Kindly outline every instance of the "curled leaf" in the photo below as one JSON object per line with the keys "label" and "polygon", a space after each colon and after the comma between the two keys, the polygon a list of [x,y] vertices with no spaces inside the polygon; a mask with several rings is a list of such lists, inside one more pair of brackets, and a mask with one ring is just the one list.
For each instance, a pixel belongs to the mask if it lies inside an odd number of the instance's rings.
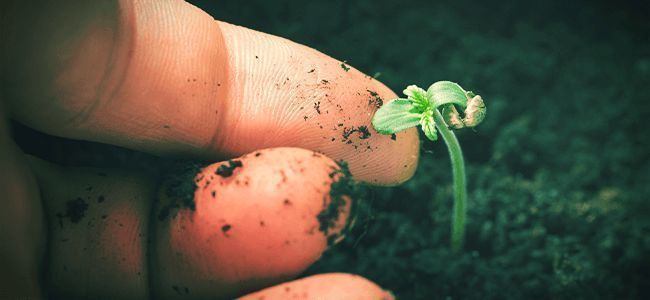
{"label": "curled leaf", "polygon": [[459,106],[464,109],[466,106],[468,98],[467,99],[466,91],[456,83],[449,81],[438,81],[430,86],[426,92],[431,95],[434,107],[441,107],[447,104],[454,104]]}
{"label": "curled leaf", "polygon": [[453,104],[448,104],[443,106],[442,113],[443,118],[446,123],[450,128],[455,129],[460,129],[465,127],[465,124],[462,119],[459,113]]}
{"label": "curled leaf", "polygon": [[486,115],[486,107],[480,95],[476,95],[468,101],[467,106],[464,112],[466,117],[462,120],[466,127],[474,127],[480,124],[484,119]]}
{"label": "curled leaf", "polygon": [[484,119],[486,115],[486,107],[480,95],[476,95],[467,102],[467,107],[464,111],[464,117],[461,117],[453,104],[448,104],[443,107],[442,112],[443,117],[448,126],[453,129],[459,129],[467,127],[474,127],[480,124]]}

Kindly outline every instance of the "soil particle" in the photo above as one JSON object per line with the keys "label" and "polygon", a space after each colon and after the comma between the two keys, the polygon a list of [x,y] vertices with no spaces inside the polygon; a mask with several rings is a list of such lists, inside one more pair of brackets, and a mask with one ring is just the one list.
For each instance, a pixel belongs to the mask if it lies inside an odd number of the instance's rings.
{"label": "soil particle", "polygon": [[229,236],[228,232],[232,229],[232,225],[228,224],[226,224],[221,227],[221,231],[223,232],[224,236],[229,237]]}
{"label": "soil particle", "polygon": [[315,69],[311,69],[311,70],[306,73],[312,73],[316,70]]}
{"label": "soil particle", "polygon": [[352,134],[354,133],[358,133],[359,140],[360,139],[365,139],[370,138],[371,134],[369,131],[367,126],[363,125],[358,127],[351,126],[353,127],[344,127],[343,130],[342,137],[343,137],[342,141],[347,143],[350,144],[351,142],[349,139]]}
{"label": "soil particle", "polygon": [[350,68],[347,64],[346,65],[347,61],[343,61],[340,65],[342,69],[346,72],[347,72],[351,69]]}
{"label": "soil particle", "polygon": [[82,198],[78,197],[77,199],[66,201],[66,210],[65,214],[61,213],[57,213],[56,215],[59,219],[59,223],[62,228],[62,218],[68,218],[72,223],[76,224],[83,219],[88,208],[88,205]]}
{"label": "soil particle", "polygon": [[314,103],[314,108],[318,114],[321,114],[320,107],[320,101]]}
{"label": "soil particle", "polygon": [[352,178],[346,162],[340,161],[338,164],[339,168],[333,170],[329,175],[332,180],[330,188],[329,199],[329,203],[326,196],[323,200],[323,209],[316,217],[319,223],[319,230],[328,238],[328,245],[331,245],[341,234],[332,234],[331,230],[335,229],[337,223],[346,203],[345,198],[354,199],[361,197],[359,186]]}
{"label": "soil particle", "polygon": [[377,92],[369,90],[366,91],[368,91],[370,95],[370,99],[368,101],[368,105],[373,106],[374,106],[377,108],[379,108],[383,106],[383,99],[380,97],[379,96]]}
{"label": "soil particle", "polygon": [[362,139],[366,139],[370,137],[371,135],[367,127],[368,126],[363,125],[358,127],[359,134],[359,138]]}
{"label": "soil particle", "polygon": [[230,160],[225,164],[223,164],[218,167],[215,173],[215,174],[220,176],[223,177],[230,177],[233,173],[234,170],[239,167],[243,167],[243,165],[241,161],[237,160]]}
{"label": "soil particle", "polygon": [[196,162],[177,162],[165,173],[170,175],[164,180],[164,193],[168,202],[166,205],[162,206],[157,217],[160,221],[164,221],[172,212],[174,210],[182,208],[188,208],[194,211],[195,209],[194,194],[198,186],[196,185],[205,177],[202,175],[197,178],[197,174],[201,171],[203,164]]}

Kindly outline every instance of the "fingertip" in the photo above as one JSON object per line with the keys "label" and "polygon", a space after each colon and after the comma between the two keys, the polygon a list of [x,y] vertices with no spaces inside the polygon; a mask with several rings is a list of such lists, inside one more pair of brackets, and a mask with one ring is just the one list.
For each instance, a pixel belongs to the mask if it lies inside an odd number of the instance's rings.
{"label": "fingertip", "polygon": [[368,126],[372,134],[368,141],[376,149],[372,155],[363,155],[353,157],[351,169],[356,178],[362,181],[365,181],[375,185],[386,186],[393,186],[401,184],[411,178],[415,173],[419,159],[420,142],[419,135],[416,128],[412,128],[390,135],[382,134],[376,131],[372,125],[372,118],[377,110],[385,104],[393,100],[398,98],[395,92],[378,80],[372,79],[370,83],[371,89],[368,90],[372,101],[374,96],[376,105],[369,115]]}
{"label": "fingertip", "polygon": [[[198,298],[217,297],[231,297],[289,279],[301,272],[318,259],[329,244],[341,236],[351,210],[351,199],[347,195],[334,192],[335,184],[343,180],[337,171],[339,167],[330,159],[316,152],[295,148],[273,148],[254,152],[235,159],[203,167],[196,175],[183,179],[191,189],[185,189],[180,193],[164,189],[154,214],[157,234],[157,259],[156,282],[163,297],[181,296],[187,294]],[[179,198],[188,191],[193,191],[188,198]],[[172,183],[173,187],[185,184]]]}
{"label": "fingertip", "polygon": [[336,160],[345,160],[357,180],[379,185],[394,185],[402,182],[413,176],[419,152],[419,139],[415,130],[409,130],[399,133],[394,137],[381,135],[372,129],[371,120],[374,113],[384,102],[397,98],[396,94],[383,84],[346,63],[309,48],[284,39],[222,22],[217,22],[223,34],[228,53],[231,79],[227,105],[229,109],[224,118],[224,128],[215,147],[219,151],[235,156],[261,148],[288,146],[309,149],[323,153]]}
{"label": "fingertip", "polygon": [[260,291],[243,296],[239,299],[245,300],[258,299],[274,300],[287,299],[313,299],[330,300],[347,299],[370,300],[391,300],[396,298],[388,291],[384,290],[375,283],[367,279],[357,275],[342,273],[329,273],[315,275],[285,283],[264,289]]}

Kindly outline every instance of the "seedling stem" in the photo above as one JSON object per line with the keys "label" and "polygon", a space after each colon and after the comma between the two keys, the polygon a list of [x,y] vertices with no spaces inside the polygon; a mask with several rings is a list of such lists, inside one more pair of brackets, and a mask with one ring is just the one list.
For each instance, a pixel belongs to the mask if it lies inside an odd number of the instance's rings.
{"label": "seedling stem", "polygon": [[[388,135],[419,125],[428,139],[435,141],[439,130],[447,146],[451,161],[453,178],[454,201],[452,218],[451,239],[451,247],[454,252],[460,252],[463,246],[465,230],[467,193],[464,161],[460,145],[452,129],[458,129],[476,126],[482,122],[486,114],[486,108],[482,98],[470,91],[465,90],[457,84],[449,81],[440,81],[431,85],[426,91],[414,85],[408,86],[403,92],[408,98],[399,98],[389,102],[378,110],[373,117],[372,124],[377,132]],[[463,110],[462,116],[458,111],[457,107]]]}

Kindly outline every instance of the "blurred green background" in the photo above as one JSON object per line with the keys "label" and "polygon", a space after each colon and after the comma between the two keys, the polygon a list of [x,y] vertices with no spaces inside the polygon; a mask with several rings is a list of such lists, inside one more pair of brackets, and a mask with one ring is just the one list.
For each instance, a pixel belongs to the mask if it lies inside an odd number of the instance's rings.
{"label": "blurred green background", "polygon": [[410,83],[425,87],[438,80],[454,80],[482,95],[488,104],[488,119],[475,131],[458,132],[467,161],[469,176],[468,222],[466,252],[455,256],[448,250],[452,199],[449,161],[444,143],[423,143],[423,157],[415,178],[399,187],[373,191],[370,219],[356,229],[352,237],[336,247],[306,273],[341,271],[364,275],[405,299],[506,299],[513,298],[608,299],[650,298],[650,139],[645,122],[650,121],[650,7],[643,1],[394,1],[198,1],[194,2],[218,19],[284,37],[314,47],[371,75],[381,72],[379,79],[398,92]]}
{"label": "blurred green background", "polygon": [[[423,142],[421,163],[414,179],[397,188],[373,188],[366,202],[367,213],[344,242],[334,247],[304,275],[326,272],[349,272],[363,275],[395,293],[400,299],[522,299],[537,298],[572,299],[650,299],[650,139],[645,122],[650,121],[650,6],[645,1],[449,1],[261,1],[192,1],[218,19],[277,35],[308,45],[348,63],[368,74],[381,73],[379,79],[398,92],[410,83],[425,87],[438,80],[453,80],[483,96],[488,106],[488,119],[476,130],[457,133],[467,159],[469,190],[466,250],[458,256],[448,251],[452,198],[449,160],[444,143]],[[64,164],[112,161],[112,165],[140,165],[153,158],[138,153],[102,150],[99,145],[45,137],[16,124],[16,139],[26,149],[49,149],[39,155]]]}

